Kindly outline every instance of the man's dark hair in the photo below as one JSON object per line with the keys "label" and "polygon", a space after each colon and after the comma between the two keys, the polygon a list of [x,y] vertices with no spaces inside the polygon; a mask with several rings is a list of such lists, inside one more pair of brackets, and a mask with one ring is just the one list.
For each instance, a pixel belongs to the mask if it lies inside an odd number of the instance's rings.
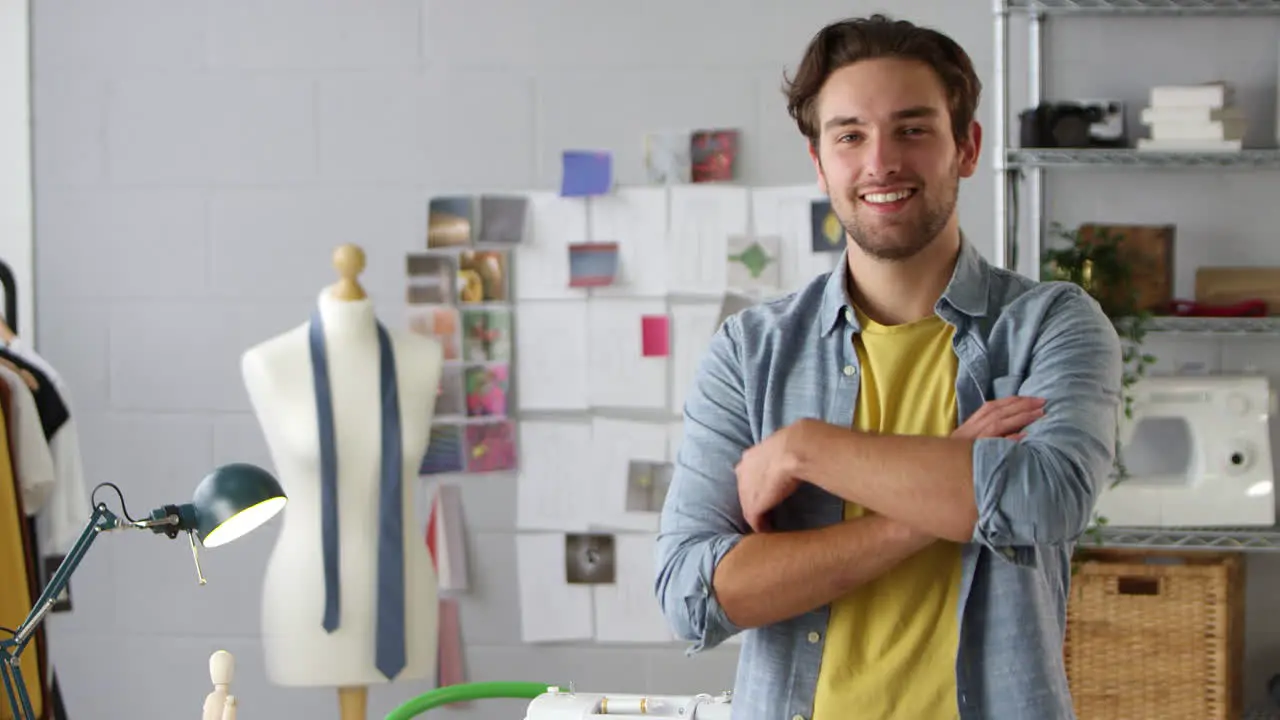
{"label": "man's dark hair", "polygon": [[817,148],[819,134],[817,104],[819,92],[834,71],[858,61],[876,58],[894,58],[918,60],[929,65],[939,77],[946,92],[953,133],[957,143],[967,140],[981,92],[981,85],[968,54],[950,37],[938,31],[903,20],[893,20],[881,13],[869,17],[842,20],[824,27],[812,39],[793,78],[785,78],[784,89],[788,102],[788,110],[803,135]]}

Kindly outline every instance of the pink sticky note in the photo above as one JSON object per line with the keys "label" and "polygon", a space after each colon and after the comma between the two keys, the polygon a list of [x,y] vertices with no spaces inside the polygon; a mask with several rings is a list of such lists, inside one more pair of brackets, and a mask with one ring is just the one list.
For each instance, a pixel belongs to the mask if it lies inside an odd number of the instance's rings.
{"label": "pink sticky note", "polygon": [[669,335],[668,316],[642,316],[642,354],[646,357],[666,357],[669,353]]}

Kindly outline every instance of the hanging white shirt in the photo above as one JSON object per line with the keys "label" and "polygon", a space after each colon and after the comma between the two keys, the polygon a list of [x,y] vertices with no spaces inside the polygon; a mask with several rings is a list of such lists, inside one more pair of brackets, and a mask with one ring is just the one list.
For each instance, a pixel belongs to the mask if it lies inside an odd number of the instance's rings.
{"label": "hanging white shirt", "polygon": [[0,378],[9,385],[11,399],[7,420],[8,433],[11,445],[11,461],[21,495],[24,512],[29,516],[35,516],[47,509],[55,492],[57,479],[54,460],[40,421],[40,415],[30,388],[23,377],[6,366],[0,364]]}
{"label": "hanging white shirt", "polygon": [[[47,441],[47,449],[52,463],[54,479],[51,495],[37,518],[37,541],[42,555],[66,555],[81,535],[92,510],[90,494],[86,487],[75,415],[67,386],[57,371],[19,337],[15,337],[6,345],[9,351],[37,368],[47,376],[67,410],[68,417]],[[31,392],[23,385],[29,397]]]}

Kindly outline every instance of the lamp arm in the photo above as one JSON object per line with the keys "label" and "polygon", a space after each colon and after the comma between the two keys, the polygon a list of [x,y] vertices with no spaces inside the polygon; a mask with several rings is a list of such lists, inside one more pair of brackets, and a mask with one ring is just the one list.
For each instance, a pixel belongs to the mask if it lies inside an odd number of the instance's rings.
{"label": "lamp arm", "polygon": [[21,654],[30,641],[35,630],[56,602],[58,597],[66,587],[72,574],[100,532],[121,527],[118,517],[103,504],[99,503],[77,541],[56,570],[24,621],[13,633],[13,637],[0,639],[0,660],[5,665],[0,670],[4,676],[4,683],[8,692],[14,717],[20,720],[35,718],[21,673],[20,662]]}

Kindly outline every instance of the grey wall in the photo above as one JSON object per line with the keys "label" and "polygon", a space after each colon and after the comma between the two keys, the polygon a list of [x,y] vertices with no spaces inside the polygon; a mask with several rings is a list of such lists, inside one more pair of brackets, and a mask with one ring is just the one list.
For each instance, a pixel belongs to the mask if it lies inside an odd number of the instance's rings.
{"label": "grey wall", "polygon": [[[795,62],[812,32],[834,17],[879,9],[871,3],[824,0],[609,3],[561,0],[329,0],[312,2],[244,0],[43,0],[33,3],[38,341],[73,389],[89,483],[119,483],[134,513],[182,497],[213,464],[236,460],[270,463],[239,380],[238,357],[247,346],[303,321],[318,289],[332,281],[329,254],[337,243],[359,242],[370,256],[363,282],[389,322],[399,322],[403,254],[423,245],[426,198],[434,192],[555,188],[558,151],[570,145],[614,150],[620,183],[641,181],[641,136],[651,129],[730,125],[744,130],[742,173],[749,184],[811,182],[811,168],[777,90],[782,70]],[[195,715],[208,688],[207,657],[217,647],[237,654],[243,717],[337,717],[334,692],[277,689],[266,684],[259,657],[257,593],[274,532],[268,530],[203,556],[209,585],[199,588],[186,547],[148,537],[108,537],[97,543],[73,583],[74,612],[51,619],[54,650],[73,720]],[[581,689],[681,692],[718,691],[731,685],[734,649],[686,660],[679,647],[521,646],[514,590],[514,477],[504,475],[464,479],[474,587],[461,608],[471,680],[572,679]],[[1053,215],[1060,219],[1171,217],[1188,227],[1179,250],[1196,263],[1210,254],[1275,261],[1275,211],[1261,202],[1280,187],[1270,175],[1159,177],[1097,173],[1054,183]],[[1172,68],[1242,75],[1261,115],[1275,96],[1275,27],[1235,22],[1216,46],[1203,31],[1166,25],[1178,42],[1132,34],[1143,25],[1092,23],[1098,39],[1055,32],[1053,48],[1084,63],[1052,78],[1074,92],[1116,92],[1135,99]],[[985,78],[993,69],[989,0],[915,0],[891,4],[900,15],[943,27],[968,48]],[[1280,563],[1254,559],[1250,593],[1249,693],[1256,699],[1263,672],[1280,671],[1280,626],[1263,602],[1280,594]],[[985,253],[991,246],[993,180],[987,164],[962,190],[963,226]],[[402,683],[372,692],[371,717],[428,687]],[[451,712],[454,717],[518,717],[522,703],[488,702]],[[1230,346],[1211,347],[1224,367],[1243,361]],[[1190,293],[1188,270],[1179,274],[1179,292]],[[1265,349],[1252,356],[1280,367]]]}

